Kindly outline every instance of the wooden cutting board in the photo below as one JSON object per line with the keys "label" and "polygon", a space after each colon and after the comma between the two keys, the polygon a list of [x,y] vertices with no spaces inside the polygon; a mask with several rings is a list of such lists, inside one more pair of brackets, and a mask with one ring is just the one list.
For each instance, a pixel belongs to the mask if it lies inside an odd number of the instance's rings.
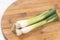
{"label": "wooden cutting board", "polygon": [[15,33],[11,32],[11,28],[13,23],[19,20],[26,19],[33,17],[37,15],[38,15],[46,10],[48,10],[50,8],[56,8],[58,16],[59,16],[59,18],[60,20],[60,4],[59,6],[60,2],[59,0],[58,1],[54,0],[18,0],[10,6],[7,10],[3,16],[2,21],[2,26],[3,32],[7,40],[60,40],[60,22],[58,19],[58,21],[51,23],[45,25],[40,28],[38,28],[28,33],[18,37]]}

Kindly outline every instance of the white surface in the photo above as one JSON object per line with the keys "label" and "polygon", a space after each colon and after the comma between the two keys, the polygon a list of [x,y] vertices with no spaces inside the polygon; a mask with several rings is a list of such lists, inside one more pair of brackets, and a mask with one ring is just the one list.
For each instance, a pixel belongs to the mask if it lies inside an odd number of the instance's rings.
{"label": "white surface", "polygon": [[1,29],[1,20],[3,15],[6,10],[12,3],[16,1],[17,0],[0,0],[0,40],[6,40],[3,35]]}

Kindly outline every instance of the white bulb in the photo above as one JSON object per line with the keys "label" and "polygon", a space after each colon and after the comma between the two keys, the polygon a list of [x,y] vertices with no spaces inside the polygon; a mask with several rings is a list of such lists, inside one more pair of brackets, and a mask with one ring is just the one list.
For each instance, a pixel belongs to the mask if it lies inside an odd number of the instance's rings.
{"label": "white bulb", "polygon": [[20,29],[16,29],[16,33],[18,37],[19,36],[22,35],[22,31]]}
{"label": "white bulb", "polygon": [[17,21],[15,24],[17,28],[22,28],[27,26],[28,22],[28,20],[19,20],[21,21]]}
{"label": "white bulb", "polygon": [[23,28],[20,30],[24,33],[27,33],[31,31],[32,30],[32,26],[28,26],[28,27]]}

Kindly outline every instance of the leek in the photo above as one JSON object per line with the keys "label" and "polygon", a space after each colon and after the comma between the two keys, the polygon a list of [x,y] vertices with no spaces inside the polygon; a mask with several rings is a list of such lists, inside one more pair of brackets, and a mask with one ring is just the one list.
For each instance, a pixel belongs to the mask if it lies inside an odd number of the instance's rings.
{"label": "leek", "polygon": [[42,25],[52,22],[57,20],[58,18],[57,14],[52,14],[54,15],[49,16],[47,19],[43,20],[42,21],[29,26],[25,27],[21,29],[16,29],[16,33],[18,36],[26,33],[30,32],[30,31],[42,26]]}
{"label": "leek", "polygon": [[48,10],[39,15],[29,19],[25,20],[20,20],[15,23],[15,25],[17,28],[21,28],[22,26],[22,28],[33,24],[46,18],[56,13],[56,10],[52,8]]}

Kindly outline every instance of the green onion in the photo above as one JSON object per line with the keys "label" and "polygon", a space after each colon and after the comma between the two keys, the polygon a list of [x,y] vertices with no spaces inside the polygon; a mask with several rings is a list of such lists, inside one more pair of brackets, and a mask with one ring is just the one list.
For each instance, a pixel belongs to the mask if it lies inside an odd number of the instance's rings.
{"label": "green onion", "polygon": [[48,10],[39,15],[29,19],[25,20],[21,20],[16,22],[15,24],[17,28],[24,27],[28,26],[33,24],[46,18],[56,13],[56,10],[52,8]]}
{"label": "green onion", "polygon": [[18,36],[26,33],[30,32],[30,31],[42,26],[42,25],[52,22],[57,20],[58,18],[57,14],[54,14],[52,15],[46,19],[42,21],[32,25],[25,27],[21,29],[16,29],[16,33]]}

